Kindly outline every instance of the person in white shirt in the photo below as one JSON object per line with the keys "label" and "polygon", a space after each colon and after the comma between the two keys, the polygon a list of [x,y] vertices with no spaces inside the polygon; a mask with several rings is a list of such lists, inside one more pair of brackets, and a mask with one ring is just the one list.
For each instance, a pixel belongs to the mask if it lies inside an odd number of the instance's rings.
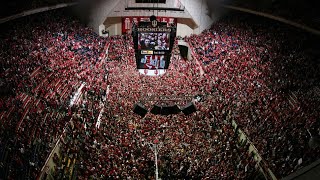
{"label": "person in white shirt", "polygon": [[152,66],[156,66],[157,67],[158,62],[157,58],[152,58],[150,59],[150,63]]}
{"label": "person in white shirt", "polygon": [[145,64],[146,63],[146,59],[145,58],[141,58],[141,63]]}
{"label": "person in white shirt", "polygon": [[165,68],[165,63],[166,63],[164,59],[164,56],[161,56],[160,59],[160,68],[163,69]]}

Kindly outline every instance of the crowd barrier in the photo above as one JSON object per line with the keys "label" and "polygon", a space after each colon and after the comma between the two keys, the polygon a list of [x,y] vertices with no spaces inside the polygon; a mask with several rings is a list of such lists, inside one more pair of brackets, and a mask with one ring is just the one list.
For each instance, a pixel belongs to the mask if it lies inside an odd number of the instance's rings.
{"label": "crowd barrier", "polygon": [[228,118],[227,116],[227,121],[231,122],[236,134],[238,134],[239,142],[242,145],[249,144],[248,153],[253,155],[258,167],[265,177],[266,179],[271,180],[277,180],[276,176],[274,174],[267,166],[268,166],[266,162],[265,162],[252,142],[242,130],[243,129],[240,129],[236,122],[229,113]]}

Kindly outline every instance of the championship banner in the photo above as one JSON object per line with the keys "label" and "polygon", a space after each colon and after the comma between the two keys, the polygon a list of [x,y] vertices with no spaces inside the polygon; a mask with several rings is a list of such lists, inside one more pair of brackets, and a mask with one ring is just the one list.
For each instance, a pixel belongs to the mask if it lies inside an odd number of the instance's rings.
{"label": "championship banner", "polygon": [[[150,22],[150,17],[122,17],[122,34],[127,34],[127,33],[132,31],[132,26],[133,22],[138,26],[139,26],[139,22]],[[177,24],[177,19],[172,17],[157,17],[157,21],[167,23],[167,27],[171,27],[172,24],[176,26]]]}

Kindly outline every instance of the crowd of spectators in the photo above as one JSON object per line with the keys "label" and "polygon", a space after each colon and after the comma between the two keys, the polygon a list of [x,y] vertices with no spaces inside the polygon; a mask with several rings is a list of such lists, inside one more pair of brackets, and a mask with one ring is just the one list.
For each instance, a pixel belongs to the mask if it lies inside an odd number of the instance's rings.
{"label": "crowd of spectators", "polygon": [[[306,51],[304,43],[309,42],[306,35],[288,33],[288,29],[279,25],[249,16],[232,15],[217,22],[209,29],[198,35],[194,35],[185,38],[193,52],[193,60],[181,59],[176,40],[173,49],[171,63],[165,75],[155,77],[146,76],[137,72],[132,39],[130,36],[119,36],[103,39],[95,35],[91,30],[61,11],[55,11],[28,17],[12,23],[8,31],[1,34],[1,86],[6,86],[2,93],[0,103],[0,178],[11,179],[36,179],[54,145],[62,134],[59,157],[53,156],[56,164],[54,178],[59,179],[74,177],[71,172],[79,179],[155,179],[155,163],[158,164],[160,179],[252,179],[259,174],[253,156],[248,153],[248,144],[238,145],[238,136],[231,125],[230,119],[235,120],[242,130],[246,133],[276,177],[283,177],[319,158],[319,148],[311,149],[308,144],[310,137],[308,130],[315,136],[319,133],[319,97],[316,96],[319,84],[317,66],[311,62],[319,56],[310,52],[313,45]],[[154,104],[169,105],[178,104],[181,108],[193,98],[177,101],[176,97],[192,97],[198,95],[203,97],[201,101],[194,101],[198,111],[188,117],[183,114],[164,116],[148,113],[143,119],[132,111],[134,104],[141,101],[148,110]],[[173,97],[165,102],[152,98],[161,96]],[[153,148],[156,143],[158,147],[158,161],[156,162]]]}
{"label": "crowd of spectators", "polygon": [[253,18],[248,15],[240,14],[237,18],[233,16],[222,20],[214,24],[211,29],[205,31],[199,35],[193,35],[185,39],[194,50],[195,57],[203,62],[203,67],[207,77],[202,84],[209,84],[212,90],[220,93],[224,98],[210,111],[220,114],[223,108],[232,112],[232,116],[253,142],[264,159],[268,162],[271,169],[278,177],[283,177],[308,164],[319,158],[319,149],[313,149],[309,147],[310,135],[307,130],[314,136],[319,135],[319,105],[320,101],[318,89],[319,85],[319,53],[315,52],[319,49],[317,38],[279,24],[259,18]]}
{"label": "crowd of spectators", "polygon": [[89,29],[71,17],[67,12],[61,10],[39,14],[2,25],[1,42],[1,66],[0,75],[1,79],[0,120],[0,132],[1,136],[0,141],[0,161],[1,165],[0,172],[0,178],[9,179],[35,179],[38,175],[57,139],[62,133],[66,123],[70,120],[70,105],[76,95],[77,90],[84,84],[86,89],[94,88],[90,82],[94,81],[102,83],[104,77],[100,76],[104,73],[104,68],[95,68],[101,65],[103,52],[108,40],[99,37]]}
{"label": "crowd of spectators", "polygon": [[[110,45],[118,48],[110,48],[109,54],[121,53],[123,59],[119,61],[118,57],[108,59],[105,66],[109,69],[108,80],[111,91],[106,91],[106,99],[90,94],[85,96],[78,110],[73,116],[72,120],[63,139],[63,152],[67,152],[67,156],[72,159],[77,158],[75,173],[79,179],[155,179],[155,158],[154,151],[150,146],[158,143],[158,157],[159,177],[166,179],[198,179],[203,178],[226,179],[231,178],[242,179],[257,176],[253,157],[247,151],[247,146],[238,146],[237,136],[230,123],[219,120],[206,111],[205,107],[206,101],[197,103],[200,112],[191,116],[175,115],[165,117],[158,115],[148,114],[143,118],[133,113],[132,109],[135,103],[143,99],[150,99],[143,104],[150,109],[153,103],[168,105],[177,104],[175,100],[164,102],[152,100],[152,96],[179,96],[196,95],[201,92],[201,78],[194,62],[185,60],[180,58],[178,47],[175,44],[172,63],[166,74],[160,77],[150,77],[139,74],[134,58],[134,51],[131,37],[112,39]],[[56,167],[56,177],[65,177],[66,169],[63,164],[58,162],[59,166]],[[183,106],[193,98],[178,103]],[[97,126],[99,120],[101,124]]]}

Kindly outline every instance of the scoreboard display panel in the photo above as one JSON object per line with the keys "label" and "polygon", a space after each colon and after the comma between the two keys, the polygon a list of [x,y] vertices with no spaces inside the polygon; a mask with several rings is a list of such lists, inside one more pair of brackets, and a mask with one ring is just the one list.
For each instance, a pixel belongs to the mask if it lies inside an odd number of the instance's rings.
{"label": "scoreboard display panel", "polygon": [[170,34],[165,32],[139,32],[138,35],[138,49],[141,50],[169,50],[170,42]]}
{"label": "scoreboard display panel", "polygon": [[134,23],[132,29],[132,33],[134,44],[137,69],[141,70],[145,69],[150,71],[155,70],[168,69],[170,63],[171,53],[173,45],[174,40],[176,35],[176,30],[174,25],[168,27],[168,24],[163,22],[158,22],[155,17],[154,19],[147,22],[139,22],[139,24]]}
{"label": "scoreboard display panel", "polygon": [[165,69],[167,61],[166,55],[140,55],[140,60],[139,64],[138,69],[148,69],[152,70],[159,69]]}

